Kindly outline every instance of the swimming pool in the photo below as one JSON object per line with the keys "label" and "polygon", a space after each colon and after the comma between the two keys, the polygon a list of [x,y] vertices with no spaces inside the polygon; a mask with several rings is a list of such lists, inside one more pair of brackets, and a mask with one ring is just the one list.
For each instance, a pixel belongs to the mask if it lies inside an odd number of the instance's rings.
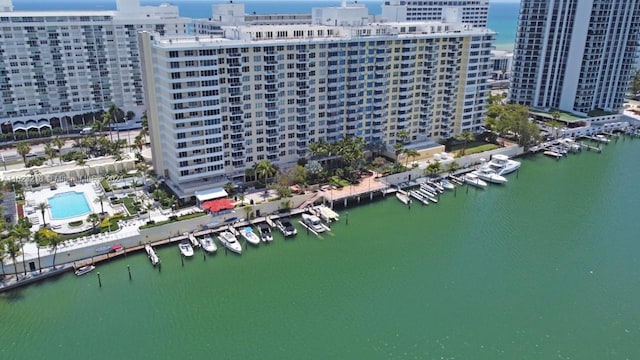
{"label": "swimming pool", "polygon": [[76,192],[73,191],[69,192],[61,193],[49,198],[48,199],[52,219],[64,219],[83,215],[89,213],[91,210],[85,196],[82,192]]}

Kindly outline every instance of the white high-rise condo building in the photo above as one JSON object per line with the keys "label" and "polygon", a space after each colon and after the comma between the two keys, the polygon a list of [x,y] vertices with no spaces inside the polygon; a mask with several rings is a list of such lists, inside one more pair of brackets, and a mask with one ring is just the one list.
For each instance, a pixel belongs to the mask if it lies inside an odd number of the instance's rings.
{"label": "white high-rise condo building", "polygon": [[392,21],[440,21],[455,18],[464,23],[471,24],[476,27],[482,28],[487,27],[487,23],[489,6],[489,0],[421,0],[417,1],[407,0],[385,0],[382,5],[382,18]]}
{"label": "white high-rise condo building", "polygon": [[[490,53],[495,33],[487,29],[477,29],[468,24],[433,22],[367,23],[367,8],[346,7],[313,9],[313,24],[257,26],[222,26],[223,36],[208,35],[181,37],[160,36],[149,32],[139,34],[154,169],[182,199],[193,195],[195,191],[220,186],[229,181],[243,181],[248,170],[264,158],[283,168],[306,156],[310,143],[321,140],[333,142],[349,136],[361,137],[368,143],[391,145],[398,141],[398,131],[407,130],[410,142],[446,139],[466,131],[479,132],[484,124],[488,94],[487,79],[490,75]],[[316,23],[329,17],[338,20],[326,25]]]}
{"label": "white high-rise condo building", "polygon": [[125,111],[135,111],[139,117],[144,108],[144,99],[137,39],[137,32],[141,30],[153,31],[167,35],[187,35],[189,19],[179,17],[177,7],[168,5],[154,6],[139,6],[139,0],[116,0],[118,11],[13,11],[12,0],[0,0],[0,89],[2,96],[0,107],[0,117],[2,133],[24,132],[55,128],[70,128],[74,122],[77,126],[93,116],[89,114],[105,110],[113,103]]}
{"label": "white high-rise condo building", "polygon": [[513,61],[510,101],[541,109],[556,109],[584,115],[594,111],[617,112],[622,109],[624,97],[628,87],[635,61],[640,33],[640,0],[522,0]]}

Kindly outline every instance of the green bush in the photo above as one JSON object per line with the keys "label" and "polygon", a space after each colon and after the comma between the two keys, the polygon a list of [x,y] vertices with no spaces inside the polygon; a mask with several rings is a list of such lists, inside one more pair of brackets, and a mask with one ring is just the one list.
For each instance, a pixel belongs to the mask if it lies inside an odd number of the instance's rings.
{"label": "green bush", "polygon": [[74,221],[69,223],[68,226],[71,227],[78,227],[82,225],[84,223],[83,220],[77,220],[79,221]]}

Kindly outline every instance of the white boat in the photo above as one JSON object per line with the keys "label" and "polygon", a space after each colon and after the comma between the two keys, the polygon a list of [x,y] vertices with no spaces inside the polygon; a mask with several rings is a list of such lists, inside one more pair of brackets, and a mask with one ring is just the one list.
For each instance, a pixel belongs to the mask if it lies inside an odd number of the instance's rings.
{"label": "white boat", "polygon": [[297,230],[291,222],[291,221],[288,217],[284,217],[277,220],[276,221],[276,226],[281,233],[286,237],[294,236],[297,235]]}
{"label": "white boat", "polygon": [[202,247],[205,251],[209,253],[213,253],[217,251],[217,246],[213,240],[210,236],[203,236],[199,238],[199,241]]}
{"label": "white boat", "polygon": [[448,180],[449,179],[444,178],[440,180],[441,185],[444,189],[449,190],[453,190],[455,189],[455,185]]}
{"label": "white boat", "polygon": [[604,143],[609,143],[610,141],[611,140],[601,134],[596,134],[595,137],[596,141]]}
{"label": "white boat", "polygon": [[521,164],[520,162],[510,159],[507,155],[497,154],[492,156],[491,160],[486,164],[494,170],[495,170],[497,174],[502,176],[508,174],[517,170],[520,168]]}
{"label": "white boat", "polygon": [[322,223],[319,217],[316,216],[311,214],[304,213],[300,216],[302,216],[303,224],[311,230],[315,232],[316,233],[320,233],[325,231],[326,229]]}
{"label": "white boat", "polygon": [[324,221],[328,223],[339,220],[339,214],[330,208],[324,205],[319,205],[313,208],[315,211],[317,216],[318,216]]}
{"label": "white boat", "polygon": [[74,272],[76,276],[80,276],[90,272],[94,270],[96,266],[92,265],[88,265],[79,268],[74,271],[76,272]]}
{"label": "white boat", "polygon": [[260,242],[260,238],[254,233],[252,228],[248,226],[243,228],[239,231],[241,235],[245,240],[253,245],[258,245]]}
{"label": "white boat", "polygon": [[476,173],[470,172],[472,173],[468,173],[463,176],[464,182],[470,185],[480,188],[485,188],[487,185],[487,183],[479,178]]}
{"label": "white boat", "polygon": [[400,200],[403,204],[407,205],[411,202],[410,198],[405,194],[399,191],[395,194],[399,201]]}
{"label": "white boat", "polygon": [[553,157],[557,159],[562,157],[563,156],[562,154],[552,150],[546,150],[548,151],[544,151],[543,154],[548,156]]}
{"label": "white boat", "polygon": [[199,241],[198,241],[193,233],[189,233],[188,235],[189,241],[190,241],[193,248],[200,247],[201,245]]}
{"label": "white boat", "polygon": [[241,254],[242,250],[241,244],[238,242],[236,237],[231,232],[227,231],[222,231],[218,236],[219,241],[221,242],[223,246],[224,246],[231,251],[236,253]]}
{"label": "white boat", "polygon": [[273,241],[273,238],[270,227],[267,223],[260,223],[256,226],[258,226],[259,234],[260,237],[263,242],[269,242]]}
{"label": "white boat", "polygon": [[489,182],[496,184],[503,184],[507,182],[506,178],[496,173],[496,171],[491,168],[487,166],[483,166],[474,172],[480,179]]}
{"label": "white boat", "polygon": [[179,244],[179,249],[181,254],[186,257],[191,257],[195,254],[189,240],[182,240]]}
{"label": "white boat", "polygon": [[161,261],[155,252],[155,250],[148,244],[145,245],[145,250],[153,266],[154,265],[155,266],[156,265]]}

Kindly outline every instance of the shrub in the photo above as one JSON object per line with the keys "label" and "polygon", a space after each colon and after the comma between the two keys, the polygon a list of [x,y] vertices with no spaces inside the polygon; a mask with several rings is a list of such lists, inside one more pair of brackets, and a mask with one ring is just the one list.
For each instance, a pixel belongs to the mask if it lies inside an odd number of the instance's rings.
{"label": "shrub", "polygon": [[84,222],[83,220],[77,220],[79,221],[75,221],[68,223],[69,227],[77,227],[81,226]]}

